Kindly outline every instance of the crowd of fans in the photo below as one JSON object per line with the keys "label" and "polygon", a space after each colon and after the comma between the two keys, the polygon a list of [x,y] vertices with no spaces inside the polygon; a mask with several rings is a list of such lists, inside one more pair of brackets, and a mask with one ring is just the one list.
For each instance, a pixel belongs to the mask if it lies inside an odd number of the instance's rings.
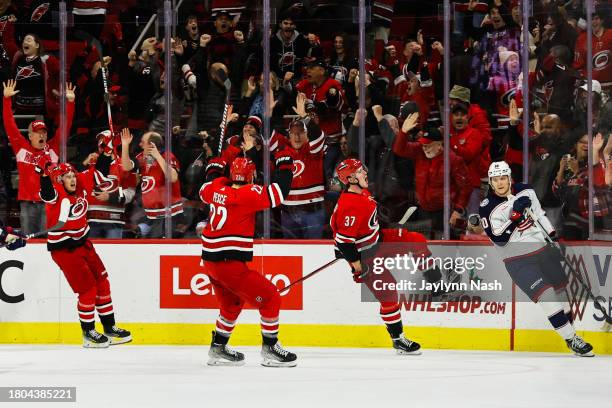
{"label": "crowd of fans", "polygon": [[[227,161],[246,155],[256,163],[260,183],[264,173],[264,143],[271,152],[292,148],[296,154],[293,185],[286,203],[272,217],[272,237],[297,238],[328,238],[328,220],[341,188],[334,173],[337,163],[358,153],[360,126],[365,126],[365,160],[369,170],[370,189],[380,203],[379,218],[385,226],[396,224],[410,206],[418,206],[407,227],[439,239],[446,223],[450,225],[452,238],[465,238],[468,215],[475,213],[488,188],[487,169],[492,160],[505,160],[511,165],[515,182],[523,179],[523,127],[529,127],[529,179],[559,235],[568,239],[588,238],[588,125],[593,128],[593,214],[597,231],[612,231],[609,203],[612,198],[612,102],[611,7],[606,0],[596,1],[592,19],[593,39],[587,38],[584,0],[532,0],[533,16],[523,22],[520,0],[461,1],[453,3],[452,42],[442,42],[443,25],[438,11],[441,1],[391,0],[366,1],[370,9],[366,35],[365,78],[360,78],[357,23],[352,19],[354,2],[343,0],[271,1],[275,23],[268,33],[261,30],[261,2],[242,0],[182,1],[171,49],[166,51],[161,36],[145,38],[130,50],[159,3],[135,0],[67,1],[72,22],[67,33],[67,87],[76,91],[76,102],[68,101],[68,160],[82,170],[94,165],[101,151],[113,153],[112,178],[102,180],[89,210],[93,237],[163,237],[168,195],[174,237],[194,237],[207,221],[208,212],[198,195],[207,161],[218,154],[222,123],[228,102],[234,109],[228,117],[220,155]],[[37,194],[34,170],[37,155],[48,149],[59,161],[59,81],[58,2],[0,0],[0,78],[5,85],[3,109],[4,132],[0,140],[0,194],[2,222],[22,227],[26,234],[44,229],[44,207]],[[450,219],[444,219],[443,100],[450,100]],[[593,122],[587,123],[587,41],[591,40],[593,52],[592,90]],[[444,54],[449,53],[451,79],[449,96],[443,93]],[[523,90],[522,46],[529,48],[528,90]],[[172,121],[172,153],[166,152],[164,136],[167,117]],[[523,98],[528,98],[534,118],[529,124],[522,123]],[[365,84],[365,108],[359,109],[360,82]],[[528,24],[530,44],[522,44],[522,24]],[[263,41],[270,41],[270,61],[263,60]],[[263,117],[270,117],[271,135],[263,135]],[[167,112],[165,87],[172,89],[171,112]],[[270,82],[263,83],[263,64],[270,64]],[[112,114],[115,134],[109,132],[108,111]],[[166,52],[171,52],[171,67],[165,64]]]}

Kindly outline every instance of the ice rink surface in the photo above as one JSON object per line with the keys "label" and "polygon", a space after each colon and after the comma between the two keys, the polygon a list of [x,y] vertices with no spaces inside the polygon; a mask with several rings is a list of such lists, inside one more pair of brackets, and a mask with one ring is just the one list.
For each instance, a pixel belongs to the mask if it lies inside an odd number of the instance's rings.
{"label": "ice rink surface", "polygon": [[39,407],[49,405],[53,407],[225,407],[371,407],[512,407],[555,408],[585,406],[611,406],[612,356],[597,356],[593,358],[579,358],[567,353],[534,353],[424,350],[422,356],[399,356],[387,349],[289,348],[298,353],[299,365],[295,368],[267,368],[260,366],[259,347],[236,347],[246,354],[247,364],[242,367],[209,367],[205,365],[208,346],[118,346],[101,350],[87,350],[77,346],[37,345],[26,346],[0,345],[0,386],[77,386],[77,403],[0,403],[0,407]]}

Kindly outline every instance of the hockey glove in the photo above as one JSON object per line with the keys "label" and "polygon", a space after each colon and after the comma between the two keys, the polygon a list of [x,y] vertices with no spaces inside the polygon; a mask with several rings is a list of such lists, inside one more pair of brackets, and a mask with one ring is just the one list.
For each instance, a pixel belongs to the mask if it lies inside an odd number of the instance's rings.
{"label": "hockey glove", "polygon": [[2,232],[2,238],[1,236],[2,241],[6,243],[6,248],[10,250],[15,250],[19,248],[24,247],[26,244],[25,236],[18,230],[14,229],[11,227],[6,227]]}
{"label": "hockey glove", "polygon": [[38,175],[42,175],[46,172],[48,167],[53,165],[54,164],[52,160],[51,155],[46,149],[43,153],[36,157],[35,158],[35,171]]}
{"label": "hockey glove", "polygon": [[280,171],[286,170],[293,171],[294,163],[294,153],[289,150],[285,149],[285,150],[280,151],[275,154],[275,167]]}
{"label": "hockey glove", "polygon": [[208,163],[206,167],[205,172],[207,179],[211,176],[223,176],[225,172],[226,164],[227,164],[225,160],[221,158],[212,158]]}
{"label": "hockey glove", "polygon": [[354,282],[358,283],[362,283],[365,279],[369,273],[369,268],[367,264],[362,264],[362,268],[360,271],[356,270],[351,264],[351,269]]}
{"label": "hockey glove", "polygon": [[512,210],[510,218],[514,223],[520,223],[524,221],[526,217],[524,213],[526,209],[530,207],[532,203],[529,197],[525,196],[520,196],[514,201]]}

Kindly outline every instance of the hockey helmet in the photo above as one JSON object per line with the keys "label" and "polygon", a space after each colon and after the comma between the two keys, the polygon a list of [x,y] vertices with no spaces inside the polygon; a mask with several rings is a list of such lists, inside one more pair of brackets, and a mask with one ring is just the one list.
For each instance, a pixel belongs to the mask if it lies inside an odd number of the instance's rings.
{"label": "hockey helmet", "polygon": [[71,172],[76,175],[76,169],[69,163],[61,163],[49,170],[49,174],[52,179],[57,183],[61,183],[62,177],[66,174]]}
{"label": "hockey helmet", "polygon": [[504,161],[498,161],[496,162],[492,162],[488,170],[488,175],[489,179],[493,177],[506,175],[510,177],[511,177],[511,170],[508,164]]}
{"label": "hockey helmet", "polygon": [[235,182],[247,183],[248,184],[252,183],[255,177],[256,171],[256,167],[252,160],[248,158],[240,157],[233,160],[230,169],[230,179]]}
{"label": "hockey helmet", "polygon": [[345,185],[349,185],[348,178],[350,177],[354,177],[354,174],[361,168],[367,171],[367,169],[360,160],[352,158],[343,160],[337,167],[336,171],[339,180]]}

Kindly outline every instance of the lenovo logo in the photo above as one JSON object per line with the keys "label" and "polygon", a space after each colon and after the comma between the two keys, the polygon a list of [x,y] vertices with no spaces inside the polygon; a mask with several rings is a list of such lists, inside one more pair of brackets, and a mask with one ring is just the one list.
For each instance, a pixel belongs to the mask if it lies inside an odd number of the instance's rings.
{"label": "lenovo logo", "polygon": [[[200,264],[200,256],[160,256],[160,308],[165,309],[171,308],[186,309],[217,309],[218,305],[212,284],[204,269]],[[302,256],[265,256],[263,257],[254,257],[253,261],[247,263],[249,268],[265,274],[266,279],[270,280],[277,288],[281,289],[287,286],[292,282],[302,277]],[[301,285],[296,285],[282,295],[281,310],[302,310],[303,299]],[[244,309],[253,309],[252,305],[247,304]]]}

